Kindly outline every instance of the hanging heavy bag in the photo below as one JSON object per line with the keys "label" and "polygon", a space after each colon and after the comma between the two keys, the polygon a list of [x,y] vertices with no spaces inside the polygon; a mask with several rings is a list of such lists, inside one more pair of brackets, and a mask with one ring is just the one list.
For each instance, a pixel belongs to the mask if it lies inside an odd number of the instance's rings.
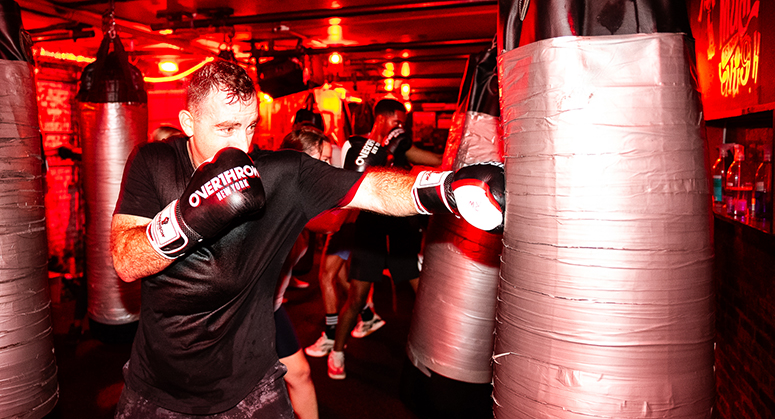
{"label": "hanging heavy bag", "polygon": [[124,165],[133,148],[147,139],[147,100],[142,73],[130,63],[119,37],[114,31],[107,30],[98,52],[96,61],[88,65],[81,75],[80,87],[77,95],[79,126],[83,152],[84,184],[87,212],[86,239],[86,276],[89,289],[88,298],[88,312],[91,331],[96,338],[108,342],[132,341],[139,317],[140,284],[122,282],[115,272],[109,250],[109,236],[114,206],[119,193]]}
{"label": "hanging heavy bag", "polygon": [[29,38],[22,26],[21,14],[18,5],[12,1],[2,1],[0,5],[0,88],[3,93],[0,103],[0,112],[3,116],[0,128],[0,215],[3,225],[0,231],[0,287],[0,366],[0,417],[38,419],[47,415],[57,403],[59,391],[54,351],[47,265],[48,255],[45,206],[43,158],[38,112]]}

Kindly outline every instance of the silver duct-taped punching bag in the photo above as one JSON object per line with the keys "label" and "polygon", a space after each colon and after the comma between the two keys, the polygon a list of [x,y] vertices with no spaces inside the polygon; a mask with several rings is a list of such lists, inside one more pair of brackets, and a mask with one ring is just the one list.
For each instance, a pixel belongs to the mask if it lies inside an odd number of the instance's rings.
{"label": "silver duct-taped punching bag", "polygon": [[53,409],[58,400],[57,368],[54,353],[47,267],[48,254],[45,221],[43,155],[35,86],[28,44],[24,45],[24,39],[29,40],[21,26],[21,13],[15,2],[0,2],[0,90],[4,93],[0,98],[0,367],[0,418],[35,419],[44,417]]}
{"label": "silver duct-taped punching bag", "polygon": [[[118,35],[109,30],[105,35],[94,63],[88,65],[81,76],[81,85],[77,96],[78,118],[83,151],[84,187],[87,211],[86,224],[86,272],[88,288],[88,314],[93,331],[99,332],[102,340],[112,340],[118,329],[110,333],[109,326],[135,325],[139,318],[140,296],[140,282],[124,283],[114,271],[109,245],[110,230],[113,211],[118,197],[125,163],[133,148],[147,139],[147,98],[141,72],[129,63]],[[130,336],[115,338],[122,340],[132,337]],[[108,52],[112,43],[114,51]]]}
{"label": "silver duct-taped punching bag", "polygon": [[698,127],[701,117],[690,57],[694,55],[683,34],[664,34],[550,38],[499,55],[499,74],[505,149],[507,205],[494,356],[493,393],[496,418],[709,418],[714,403],[712,258],[710,202],[703,144]]}
{"label": "silver duct-taped punching bag", "polygon": [[[430,376],[429,370],[448,378],[468,383],[491,383],[491,362],[497,289],[499,278],[501,234],[479,231],[463,220],[450,215],[433,215],[430,220],[425,239],[422,270],[407,345],[408,356],[415,366]],[[446,169],[456,170],[467,165],[488,161],[502,161],[502,150],[498,124],[499,113],[495,47],[471,57],[474,66],[469,65],[470,91],[461,105],[462,109],[454,115],[454,126],[450,131],[444,158]]]}

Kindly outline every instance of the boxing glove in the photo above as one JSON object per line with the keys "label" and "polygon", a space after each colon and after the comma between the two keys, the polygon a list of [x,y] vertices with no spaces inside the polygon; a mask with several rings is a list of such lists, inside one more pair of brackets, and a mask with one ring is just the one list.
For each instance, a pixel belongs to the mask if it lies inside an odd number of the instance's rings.
{"label": "boxing glove", "polygon": [[353,136],[348,139],[350,147],[345,156],[343,168],[360,172],[364,172],[368,167],[383,166],[387,164],[388,155],[385,149],[372,140],[357,136]]}
{"label": "boxing glove", "polygon": [[146,234],[153,248],[162,256],[169,259],[175,259],[203,240],[212,238],[237,218],[260,210],[265,205],[265,194],[259,174],[250,157],[241,150],[234,148],[225,148],[196,169],[180,199],[175,200],[156,215],[146,229]]}
{"label": "boxing glove", "polygon": [[499,230],[503,225],[505,206],[505,178],[502,164],[493,162],[475,164],[464,167],[455,172],[442,172],[424,171],[419,173],[412,188],[412,194],[417,211],[422,214],[430,214],[441,211],[448,211],[460,216],[473,226],[485,231]]}
{"label": "boxing glove", "polygon": [[412,147],[413,142],[408,133],[406,133],[402,127],[396,127],[390,131],[383,141],[383,148],[387,149],[388,153],[393,157],[393,161],[396,166],[402,166],[407,163],[406,156],[406,152]]}

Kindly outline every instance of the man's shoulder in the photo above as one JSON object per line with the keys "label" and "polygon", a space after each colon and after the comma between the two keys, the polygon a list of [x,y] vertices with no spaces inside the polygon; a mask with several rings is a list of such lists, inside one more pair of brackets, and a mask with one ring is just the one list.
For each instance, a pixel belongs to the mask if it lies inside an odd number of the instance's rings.
{"label": "man's shoulder", "polygon": [[145,156],[151,157],[152,156],[167,156],[174,157],[179,149],[184,148],[187,140],[185,137],[171,137],[161,141],[146,142],[137,146],[137,152]]}

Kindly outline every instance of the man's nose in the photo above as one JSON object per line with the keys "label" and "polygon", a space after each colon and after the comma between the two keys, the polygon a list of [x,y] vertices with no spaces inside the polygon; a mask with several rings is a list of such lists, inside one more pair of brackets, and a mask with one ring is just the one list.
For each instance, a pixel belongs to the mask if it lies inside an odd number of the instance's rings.
{"label": "man's nose", "polygon": [[236,134],[230,138],[228,146],[240,149],[247,152],[249,146],[252,139],[248,134],[246,130],[239,130],[237,134]]}

